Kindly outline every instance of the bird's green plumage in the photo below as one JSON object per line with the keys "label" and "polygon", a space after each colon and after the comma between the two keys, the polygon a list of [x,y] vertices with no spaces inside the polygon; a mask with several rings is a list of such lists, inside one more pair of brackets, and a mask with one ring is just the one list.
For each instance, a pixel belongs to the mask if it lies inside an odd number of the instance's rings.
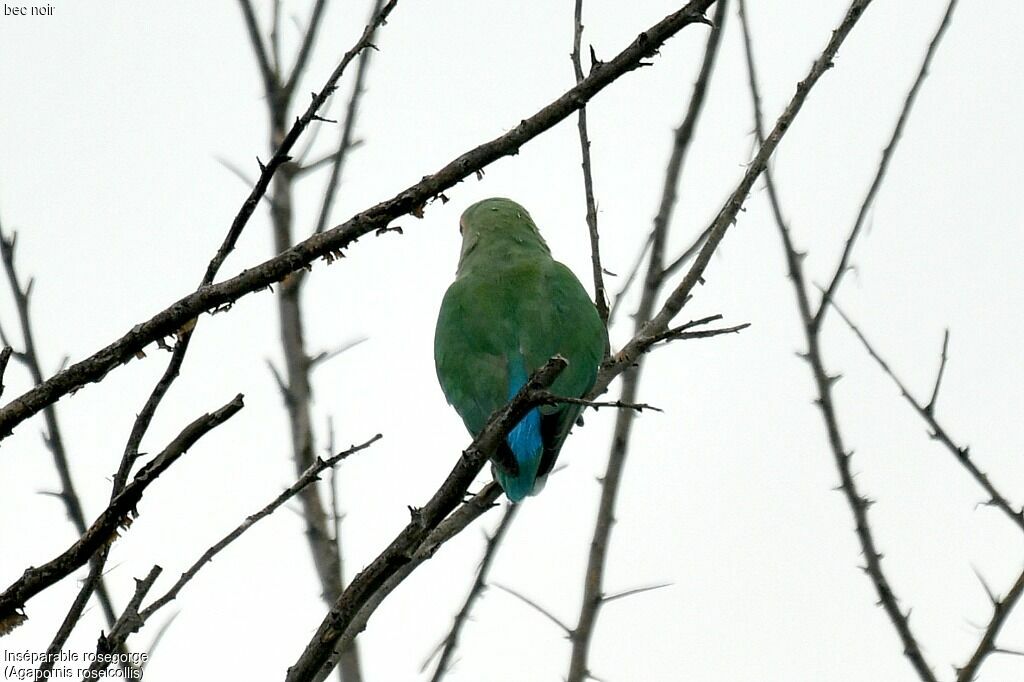
{"label": "bird's green plumage", "polygon": [[[557,353],[569,361],[568,367],[557,377],[550,390],[559,396],[581,397],[593,386],[605,346],[606,332],[594,306],[582,285],[568,268],[555,260],[525,208],[507,199],[487,199],[466,209],[461,221],[463,244],[456,279],[446,292],[438,318],[435,339],[435,363],[441,388],[472,434],[479,433],[494,410],[503,406],[531,373]],[[552,465],[581,407],[563,404],[539,407],[542,447],[536,477],[542,482]],[[506,471],[498,464],[498,477],[512,498]],[[527,492],[533,491],[533,476],[526,470]]]}

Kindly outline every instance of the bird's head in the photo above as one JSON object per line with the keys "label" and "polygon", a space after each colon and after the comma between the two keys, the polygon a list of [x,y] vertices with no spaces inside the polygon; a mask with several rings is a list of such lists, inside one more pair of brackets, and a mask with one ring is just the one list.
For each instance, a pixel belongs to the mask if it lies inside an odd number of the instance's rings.
{"label": "bird's head", "polygon": [[519,253],[542,252],[550,257],[550,251],[532,218],[524,207],[508,198],[491,198],[477,202],[465,210],[460,219],[460,232],[462,236],[462,245],[459,269],[461,270],[471,254],[485,254],[489,257],[513,256]]}

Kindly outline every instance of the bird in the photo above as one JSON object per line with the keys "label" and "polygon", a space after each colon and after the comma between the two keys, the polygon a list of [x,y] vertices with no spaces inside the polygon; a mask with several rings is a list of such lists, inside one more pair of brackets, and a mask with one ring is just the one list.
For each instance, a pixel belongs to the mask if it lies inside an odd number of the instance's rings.
{"label": "bird", "polygon": [[[489,198],[467,207],[459,222],[462,243],[456,276],[443,297],[435,329],[434,355],[437,378],[448,403],[457,411],[471,435],[478,436],[492,413],[513,398],[534,372],[557,354],[569,362],[551,385],[550,392],[560,397],[583,398],[593,386],[608,343],[606,327],[582,284],[569,268],[556,260],[526,208],[508,198]],[[541,491],[573,424],[578,420],[583,405],[560,403],[534,407],[512,428],[492,459],[492,473],[509,500],[517,503]]]}

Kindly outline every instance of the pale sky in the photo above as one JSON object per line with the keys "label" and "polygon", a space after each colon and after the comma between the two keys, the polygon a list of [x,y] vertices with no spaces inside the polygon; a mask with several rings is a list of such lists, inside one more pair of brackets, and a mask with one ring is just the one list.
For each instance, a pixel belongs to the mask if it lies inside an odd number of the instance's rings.
{"label": "pale sky", "polygon": [[[763,184],[759,182],[679,322],[720,312],[728,324],[752,323],[742,334],[660,348],[648,360],[639,398],[666,410],[638,418],[621,493],[605,582],[608,592],[668,582],[668,588],[611,603],[601,611],[590,660],[599,679],[709,682],[917,680],[866,575],[818,410],[793,297]],[[35,278],[32,314],[46,372],[85,357],[193,289],[250,188],[217,161],[226,159],[256,177],[255,157],[269,158],[262,86],[235,1],[57,0],[51,17],[0,16],[0,217],[6,230],[17,230],[19,271]],[[838,298],[903,379],[926,401],[945,327],[951,330],[950,357],[937,410],[940,420],[1015,505],[1024,502],[1022,272],[1021,133],[1024,5],[1002,0],[961,4],[937,55]],[[363,238],[340,263],[314,268],[304,298],[310,351],[368,339],[316,371],[314,411],[321,447],[330,414],[340,447],[383,433],[384,439],[338,469],[347,578],[374,558],[436,488],[470,439],[437,385],[431,356],[435,316],[459,255],[458,216],[467,205],[487,196],[511,196],[530,210],[555,254],[592,288],[575,116],[451,191],[450,202],[398,220],[405,234]],[[365,143],[350,156],[330,224],[338,224],[518,123],[571,86],[572,3],[400,2],[379,37],[356,134]],[[876,501],[870,516],[890,580],[941,680],[969,657],[991,612],[977,573],[1002,594],[1021,571],[1024,541],[946,450],[928,438],[923,423],[833,314],[822,335],[828,367],[844,376],[834,395],[862,491]],[[286,415],[265,359],[281,360],[274,300],[262,292],[199,324],[182,376],[164,403],[142,449],[157,453],[186,423],[243,392],[247,408],[201,441],[145,494],[136,521],[111,552],[106,579],[120,608],[154,563],[165,569],[152,594],[160,596],[205,549],[294,480]],[[782,202],[812,282],[824,284],[831,272],[946,2],[877,2],[868,9],[773,158]],[[147,668],[146,680],[281,680],[325,612],[298,515],[283,508],[232,544],[130,642],[132,650],[147,650],[165,618],[179,612]],[[657,210],[672,133],[686,109],[708,28],[692,25],[672,39],[650,67],[625,75],[588,107],[604,263],[609,271],[626,274]],[[608,410],[589,414],[562,452],[565,469],[525,505],[492,570],[492,580],[529,596],[566,622],[574,624],[614,415]],[[494,511],[439,551],[383,604],[360,639],[366,682],[427,680],[419,667],[443,637],[471,582]],[[752,123],[741,37],[733,6],[702,121],[682,179],[669,253],[681,251],[712,218],[753,154]],[[165,365],[167,354],[154,348],[57,405],[76,485],[90,520],[101,511],[133,419]],[[36,418],[18,428],[0,449],[0,588],[60,553],[76,538],[53,491],[58,482]],[[477,603],[449,682],[561,680],[568,668],[570,646],[556,625],[498,589]],[[846,10],[842,0],[749,3],[766,116],[773,122]],[[584,42],[608,59],[680,3],[586,0]],[[333,2],[295,103],[303,108],[362,30],[367,6]],[[28,602],[29,622],[0,641],[9,650],[44,651],[86,573],[84,569]],[[266,208],[258,211],[220,275],[224,279],[273,255]],[[298,234],[312,230],[327,174],[306,179],[296,196]],[[1024,678],[1024,661],[1004,654],[987,661],[978,680],[1008,682]],[[105,622],[93,604],[67,646],[90,652]],[[1001,647],[1024,650],[1024,613],[1016,613],[999,636]],[[4,403],[30,387],[27,372],[12,361]],[[4,285],[0,318],[9,335],[19,338],[14,307]],[[632,322],[623,314],[611,334],[614,346],[627,340]],[[338,133],[326,125],[317,138],[326,152]],[[310,2],[284,3],[303,24]],[[294,45],[298,28],[284,21],[285,45]]]}

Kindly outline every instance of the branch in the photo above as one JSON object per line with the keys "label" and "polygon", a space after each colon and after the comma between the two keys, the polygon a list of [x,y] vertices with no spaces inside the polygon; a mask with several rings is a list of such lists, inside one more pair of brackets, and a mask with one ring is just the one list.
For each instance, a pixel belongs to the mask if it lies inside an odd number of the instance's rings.
{"label": "branch", "polygon": [[[370,598],[356,615],[335,648],[336,652],[349,645],[365,628],[369,618],[380,604],[417,568],[433,556],[442,545],[467,527],[481,515],[494,507],[498,498],[503,494],[501,487],[495,482],[491,482],[443,521],[435,530],[431,532],[410,561],[397,570]],[[333,653],[314,679],[318,682],[324,680],[338,660]]]}
{"label": "branch", "polygon": [[611,326],[617,312],[619,310],[624,297],[636,279],[644,260],[652,244],[653,234],[649,233],[642,247],[629,271],[627,277],[622,286],[616,294],[613,300],[609,314],[608,326]]}
{"label": "branch", "polygon": [[842,279],[849,267],[849,260],[854,245],[860,233],[870,207],[885,177],[890,162],[900,139],[918,93],[924,81],[937,48],[950,23],[958,0],[950,0],[943,18],[928,47],[917,76],[908,93],[889,142],[883,152],[878,169],[858,212],[832,279],[823,295],[814,319],[815,328],[820,329],[831,300],[833,300]]}
{"label": "branch", "polygon": [[139,613],[141,603],[162,571],[162,567],[154,566],[145,579],[141,580],[136,579],[136,589],[132,598],[112,628],[109,634],[105,635],[101,633],[96,645],[95,656],[90,666],[86,679],[97,679],[96,674],[108,667],[110,662],[110,655],[115,651],[122,648],[127,637],[141,628],[144,622]]}
{"label": "branch", "polygon": [[559,619],[546,609],[533,600],[501,584],[494,583],[494,586],[516,598],[532,608],[552,622],[568,636],[572,636],[572,629],[570,628]]}
{"label": "branch", "polygon": [[[586,222],[588,227],[591,249],[592,270],[595,294],[595,304],[602,322],[608,327],[609,310],[603,277],[599,245],[599,236],[591,166],[590,148],[587,127],[586,107],[580,107],[578,114],[578,131],[579,135],[586,210]],[[573,49],[571,56],[577,86],[584,78],[580,56],[580,48],[583,29],[582,18],[582,0],[575,0]],[[603,66],[597,60],[591,47],[592,71]]]}
{"label": "branch", "polygon": [[9,345],[5,345],[1,351],[0,349],[0,397],[3,394],[5,387],[3,380],[10,358],[14,350]]}
{"label": "branch", "polygon": [[935,382],[931,397],[925,409],[930,413],[934,413],[940,388],[941,383],[946,365],[949,339],[949,330],[945,329],[940,358],[940,363]]}
{"label": "branch", "polygon": [[318,675],[330,673],[332,655],[343,643],[342,638],[344,634],[351,642],[369,617],[370,612],[360,619],[360,628],[347,632],[360,612],[399,570],[413,562],[429,536],[461,502],[469,486],[505,436],[534,404],[530,397],[532,393],[546,388],[567,365],[564,359],[555,357],[535,372],[511,401],[492,415],[480,433],[463,453],[444,482],[423,508],[410,508],[411,521],[381,553],[353,579],[333,606],[296,662],[288,671],[287,682],[316,679]]}
{"label": "branch", "polygon": [[[314,229],[314,234],[323,232],[327,224],[341,178],[343,168],[349,152],[354,146],[353,135],[361,96],[365,92],[364,81],[370,65],[373,49],[362,52],[360,56],[352,89],[347,106],[339,144],[336,151],[329,157],[331,164],[331,174],[325,191],[316,225]],[[381,11],[385,0],[375,0],[371,12],[371,19]],[[378,25],[371,23],[373,29],[368,39],[372,47]],[[304,169],[311,170],[312,165]]]}
{"label": "branch", "polygon": [[[457,649],[461,632],[477,599],[482,595],[487,585],[487,576],[499,549],[521,506],[509,502],[505,507],[504,515],[493,533],[487,540],[486,547],[477,571],[474,582],[462,606],[455,617],[450,631],[438,646],[435,652],[440,654],[431,682],[440,682],[446,676],[452,657]],[[424,664],[419,672],[424,673],[433,655]]]}
{"label": "branch", "polygon": [[137,515],[137,507],[146,488],[152,483],[202,437],[214,428],[228,420],[243,407],[242,395],[240,394],[215,412],[203,415],[184,428],[174,440],[155,458],[142,468],[127,487],[116,497],[77,541],[63,553],[40,567],[30,567],[0,595],[0,635],[6,634],[26,619],[22,611],[27,600],[54,584],[84,564],[94,552],[111,543],[119,536],[118,529],[126,529]]}
{"label": "branch", "polygon": [[[684,27],[701,21],[703,11],[714,0],[692,0],[686,6],[649,28],[612,60],[593,72],[579,84],[506,133],[463,154],[436,172],[389,199],[358,214],[342,224],[299,243],[280,254],[232,278],[184,297],[148,320],[136,325],[116,341],[23,394],[0,409],[0,436],[9,434],[12,429],[47,405],[90,382],[101,380],[109,371],[130,360],[147,345],[172,334],[181,327],[205,312],[224,309],[243,296],[265,288],[292,273],[309,266],[318,258],[334,257],[360,237],[385,227],[393,220],[423,206],[430,199],[498,159],[517,153],[520,147],[566,118],[621,76],[637,68],[644,59],[654,54],[660,46]],[[308,111],[291,130],[258,182],[242,210],[250,215],[269,183],[269,175],[284,159],[296,139],[312,118],[312,112]],[[328,96],[322,91],[313,102],[317,105]],[[332,88],[335,78],[333,73],[327,84]],[[395,5],[391,0],[382,14]]]}
{"label": "branch", "polygon": [[[287,103],[293,94],[298,81],[305,69],[318,31],[322,23],[323,14],[326,4],[326,0],[316,0],[303,40],[297,55],[296,61],[286,82],[280,90],[284,103],[283,108],[287,108]],[[373,23],[373,31],[378,24]],[[380,20],[382,24],[386,16]],[[395,2],[389,4],[393,6]]]}
{"label": "branch", "polygon": [[[992,484],[987,475],[978,468],[971,458],[969,447],[957,445],[948,433],[937,420],[932,409],[932,403],[923,406],[909,391],[906,386],[895,374],[888,364],[879,354],[861,331],[834,300],[832,305],[869,354],[898,388],[902,396],[914,409],[928,425],[931,430],[930,436],[944,445],[985,491],[990,496],[989,504],[1000,509],[1020,530],[1024,531],[1024,511],[1012,507],[1004,495]],[[942,366],[945,366],[945,343],[944,345]],[[941,378],[941,366],[936,385],[937,387]]]}
{"label": "branch", "polygon": [[269,92],[276,88],[278,81],[278,75],[271,66],[265,46],[261,37],[259,26],[250,0],[239,0],[250,42],[258,64],[265,91]]}
{"label": "branch", "polygon": [[[676,188],[681,174],[683,162],[706,98],[707,86],[713,72],[728,4],[726,0],[718,0],[712,30],[707,39],[702,64],[683,122],[675,132],[672,151],[666,172],[661,201],[651,234],[651,246],[643,292],[634,319],[634,335],[631,341],[605,364],[601,374],[618,373],[637,362],[636,367],[626,371],[619,401],[629,404],[635,403],[643,356],[656,342],[657,335],[665,331],[672,316],[668,317],[661,328],[649,328],[650,321],[657,297],[665,280],[663,270],[664,248],[677,195]],[[617,496],[635,412],[619,411],[616,416],[616,425],[606,471],[601,483],[601,496],[588,557],[583,596],[576,627],[568,631],[572,645],[567,682],[582,682],[590,675],[587,662],[592,635],[600,605],[605,563]],[[591,395],[601,394],[611,380],[599,376]]]}
{"label": "branch", "polygon": [[977,647],[967,663],[961,668],[957,668],[957,682],[973,682],[980,667],[988,655],[997,651],[996,639],[1004,623],[1006,618],[1016,605],[1024,591],[1024,571],[1017,579],[1005,597],[1001,600],[997,599],[989,592],[989,596],[992,602],[993,612],[989,622]]}
{"label": "branch", "polygon": [[[879,601],[900,637],[904,653],[923,682],[935,682],[936,678],[924,656],[909,623],[909,614],[903,612],[883,570],[880,553],[877,549],[868,518],[868,511],[871,501],[860,493],[856,485],[851,464],[852,452],[848,451],[842,438],[832,394],[832,387],[838,377],[829,375],[825,368],[820,345],[820,316],[832,294],[826,294],[817,313],[812,313],[802,263],[803,255],[796,250],[784,219],[771,172],[766,172],[768,196],[784,248],[787,264],[808,346],[804,359],[809,362],[818,392],[817,404],[821,410],[830,445],[840,478],[840,487],[854,516],[857,536],[865,559],[865,571],[870,577],[878,595]],[[740,17],[743,30],[750,89],[755,113],[755,130],[759,140],[764,139],[759,92],[744,1],[740,0]],[[883,159],[890,155],[899,136],[895,135]],[[906,117],[906,109],[898,119],[897,130],[901,129]],[[927,64],[935,44],[934,40],[926,59]],[[913,86],[914,93],[920,83],[920,78]],[[835,277],[832,283],[838,286],[839,279]]]}
{"label": "branch", "polygon": [[627,403],[620,400],[612,401],[594,401],[585,399],[559,396],[546,391],[540,391],[534,396],[539,404],[553,405],[562,404],[572,404],[590,407],[597,409],[602,408],[613,408],[638,412],[645,410],[660,412],[664,410],[645,403]]}
{"label": "branch", "polygon": [[168,592],[145,608],[140,614],[144,620],[175,598],[184,586],[195,577],[199,570],[219,553],[256,523],[271,514],[305,488],[319,480],[319,474],[334,467],[343,460],[356,453],[367,448],[382,438],[382,434],[377,434],[368,440],[326,459],[319,458],[288,488],[281,493],[271,502],[247,518],[233,530],[206,551],[189,569],[184,572]]}

